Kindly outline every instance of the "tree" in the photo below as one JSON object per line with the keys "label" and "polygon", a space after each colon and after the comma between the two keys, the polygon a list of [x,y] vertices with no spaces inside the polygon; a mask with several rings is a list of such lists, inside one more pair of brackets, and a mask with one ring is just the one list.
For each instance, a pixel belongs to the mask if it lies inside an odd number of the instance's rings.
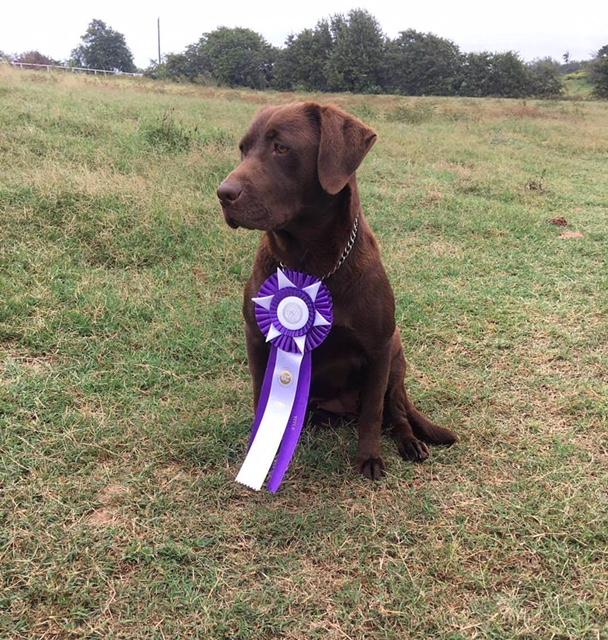
{"label": "tree", "polygon": [[389,92],[400,93],[408,95],[455,95],[462,80],[462,55],[457,45],[450,41],[430,33],[423,33],[410,29],[400,33],[396,39],[389,42],[385,62],[385,77],[384,84]]}
{"label": "tree", "polygon": [[208,83],[211,79],[211,67],[205,49],[206,40],[203,36],[199,42],[189,45],[183,53],[173,54],[167,54],[165,64],[168,77],[178,80],[183,79],[203,83]]}
{"label": "tree", "polygon": [[193,81],[213,81],[230,86],[244,86],[256,89],[267,88],[271,83],[274,63],[278,52],[267,43],[261,35],[249,29],[220,27],[212,32],[203,34],[199,41],[187,47],[183,54],[169,54],[166,58],[167,74],[174,78],[186,78]]}
{"label": "tree", "polygon": [[480,52],[478,53],[469,53],[464,56],[462,71],[462,80],[459,89],[459,95],[466,96],[478,97],[490,95],[493,89],[493,54],[486,52]]}
{"label": "tree", "polygon": [[[222,27],[206,34],[181,53],[169,54],[161,65],[152,64],[145,73],[153,77],[206,82],[260,89],[271,87],[281,90],[344,91],[367,93],[391,92],[412,95],[449,95],[519,97],[535,96],[542,97],[559,96],[562,92],[560,73],[564,73],[565,67],[588,64],[571,60],[568,54],[564,54],[564,65],[550,59],[537,60],[526,65],[516,52],[491,53],[487,52],[463,54],[454,42],[430,33],[423,33],[410,29],[402,32],[393,40],[387,39],[375,17],[361,8],[345,14],[337,14],[287,38],[282,49],[273,48],[260,34],[248,29]],[[608,45],[598,53],[595,69],[601,85],[608,54]]]}
{"label": "tree", "polygon": [[201,41],[201,50],[199,54],[206,58],[211,75],[217,82],[231,86],[244,86],[256,89],[262,89],[268,87],[272,78],[272,68],[276,53],[260,34],[245,28],[232,28],[220,27],[212,32],[204,35]]}
{"label": "tree", "polygon": [[328,91],[327,67],[333,44],[330,28],[327,21],[323,20],[318,23],[314,29],[306,29],[297,35],[291,35],[287,38],[284,49],[279,52],[274,69],[274,81],[273,86],[282,90],[301,89],[309,91]]}
{"label": "tree", "polygon": [[331,18],[330,27],[333,45],[327,63],[328,85],[331,90],[369,93],[374,92],[381,93],[381,86],[385,45],[386,39],[377,20],[368,12],[358,9],[350,11],[346,17],[339,14]]}
{"label": "tree", "polygon": [[560,65],[560,73],[563,75],[580,71],[585,71],[589,68],[590,61],[583,61],[573,60],[569,58]]}
{"label": "tree", "polygon": [[590,76],[593,87],[593,94],[597,97],[606,99],[608,96],[608,44],[602,47],[597,53],[596,56],[591,65],[591,72]]}
{"label": "tree", "polygon": [[132,54],[126,44],[124,35],[114,30],[99,19],[93,19],[81,39],[81,44],[71,52],[72,63],[76,66],[98,69],[117,70],[125,72],[135,72],[135,67]]}
{"label": "tree", "polygon": [[563,92],[563,86],[560,75],[560,63],[550,58],[544,58],[535,60],[527,65],[529,77],[529,84],[528,93],[537,97],[555,97],[560,96]]}
{"label": "tree", "polygon": [[507,97],[526,97],[529,93],[529,77],[525,66],[518,54],[512,51],[501,53],[493,54],[493,71],[491,79],[492,83],[492,93],[489,95],[495,95]]}
{"label": "tree", "polygon": [[510,51],[502,53],[494,53],[484,52],[466,54],[462,74],[462,81],[459,91],[459,95],[476,96],[524,97],[533,94],[530,71],[516,53]]}

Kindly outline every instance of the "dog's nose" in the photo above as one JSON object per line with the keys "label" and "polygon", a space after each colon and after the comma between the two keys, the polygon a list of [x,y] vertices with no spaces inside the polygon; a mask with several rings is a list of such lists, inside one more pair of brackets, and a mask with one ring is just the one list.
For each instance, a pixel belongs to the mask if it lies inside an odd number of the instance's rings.
{"label": "dog's nose", "polygon": [[226,181],[222,182],[217,191],[218,198],[223,202],[232,203],[236,201],[239,197],[241,195],[242,189],[241,185],[235,181],[224,180]]}

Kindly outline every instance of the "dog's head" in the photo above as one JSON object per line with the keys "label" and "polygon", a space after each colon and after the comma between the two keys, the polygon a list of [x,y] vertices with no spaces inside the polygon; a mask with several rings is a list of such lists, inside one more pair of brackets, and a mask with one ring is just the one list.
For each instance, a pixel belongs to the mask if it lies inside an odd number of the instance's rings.
{"label": "dog's head", "polygon": [[376,133],[357,119],[332,105],[324,106],[311,101],[263,109],[256,117],[249,130],[240,142],[241,162],[220,185],[217,192],[227,223],[234,228],[241,226],[249,229],[276,230],[283,228],[315,204],[342,191],[377,138]]}

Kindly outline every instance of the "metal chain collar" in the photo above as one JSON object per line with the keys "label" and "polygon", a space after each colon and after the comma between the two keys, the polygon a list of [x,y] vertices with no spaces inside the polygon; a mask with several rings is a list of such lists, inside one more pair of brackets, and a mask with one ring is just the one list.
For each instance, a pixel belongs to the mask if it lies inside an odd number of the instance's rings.
{"label": "metal chain collar", "polygon": [[[341,255],[333,269],[320,278],[322,282],[335,274],[345,261],[349,255],[354,245],[357,236],[359,221],[359,217],[358,214],[354,221],[349,239]],[[279,262],[280,267],[283,269],[289,268],[283,262]]]}

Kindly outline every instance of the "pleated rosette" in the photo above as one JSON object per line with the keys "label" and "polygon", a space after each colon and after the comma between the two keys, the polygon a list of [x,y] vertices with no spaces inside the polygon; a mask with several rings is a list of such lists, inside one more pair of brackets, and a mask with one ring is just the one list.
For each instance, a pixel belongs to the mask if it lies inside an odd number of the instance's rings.
{"label": "pleated rosette", "polygon": [[333,320],[332,298],[328,289],[318,278],[302,272],[277,269],[276,273],[270,276],[261,287],[257,297],[253,298],[257,323],[267,341],[277,348],[292,353],[303,353],[319,346],[329,334]]}

